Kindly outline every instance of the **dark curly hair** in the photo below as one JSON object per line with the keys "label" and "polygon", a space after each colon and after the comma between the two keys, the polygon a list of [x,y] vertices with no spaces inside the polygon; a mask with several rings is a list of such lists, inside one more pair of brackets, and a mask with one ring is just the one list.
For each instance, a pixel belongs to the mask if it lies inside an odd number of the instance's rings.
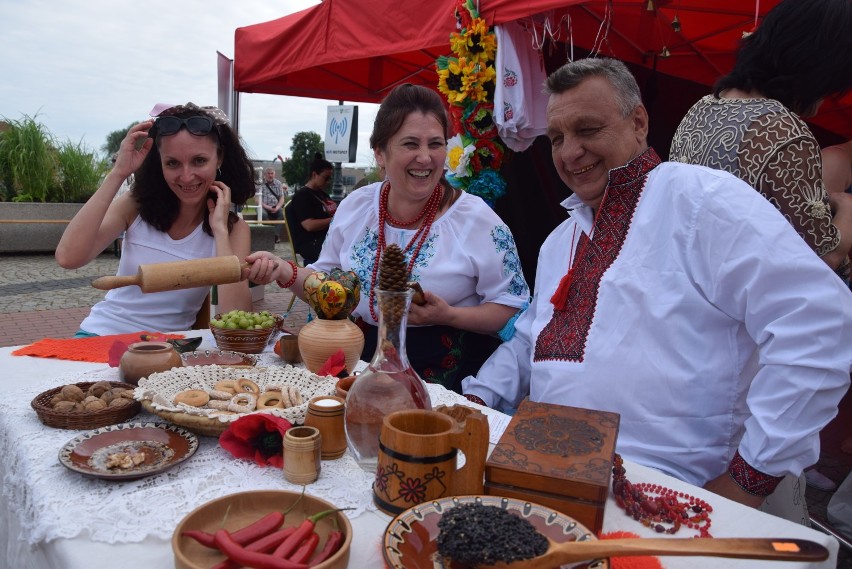
{"label": "dark curly hair", "polygon": [[[139,206],[141,218],[157,230],[167,232],[178,215],[179,200],[169,187],[163,174],[159,146],[160,136],[155,136],[155,143],[135,174],[131,192]],[[232,204],[243,205],[255,194],[254,171],[253,165],[246,153],[237,134],[226,124],[215,124],[212,131],[207,136],[215,140],[218,148],[217,153],[222,159],[220,174],[217,178],[230,188]],[[204,111],[187,109],[173,114],[181,119],[193,116],[208,116]],[[207,234],[212,235],[206,207],[204,211],[203,229]],[[238,219],[237,214],[230,212],[227,229],[231,230]]]}
{"label": "dark curly hair", "polygon": [[768,13],[755,32],[741,40],[734,69],[715,84],[714,91],[716,96],[726,89],[735,88],[747,91],[754,90],[769,98],[777,100],[796,114],[806,117],[814,115],[821,99],[843,93],[852,87],[852,0],[783,0]]}

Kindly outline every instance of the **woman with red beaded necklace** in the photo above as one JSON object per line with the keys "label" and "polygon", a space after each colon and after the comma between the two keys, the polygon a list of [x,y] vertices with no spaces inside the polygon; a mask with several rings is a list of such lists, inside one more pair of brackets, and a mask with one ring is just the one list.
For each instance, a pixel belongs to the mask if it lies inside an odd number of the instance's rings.
{"label": "woman with red beaded necklace", "polygon": [[353,192],[342,201],[336,213],[318,261],[294,273],[294,266],[262,251],[248,257],[253,263],[247,274],[254,282],[264,283],[276,280],[302,297],[302,284],[312,269],[327,271],[335,267],[355,271],[363,283],[361,301],[354,313],[366,335],[362,359],[369,360],[375,350],[377,313],[375,293],[379,260],[387,244],[398,244],[408,259],[409,280],[419,282],[424,290],[425,304],[412,306],[408,321],[407,352],[410,363],[424,380],[440,383],[450,389],[459,390],[462,377],[474,373],[500,343],[497,335],[529,298],[529,291],[522,273],[514,240],[506,224],[479,198],[452,188],[444,178],[448,121],[441,97],[430,89],[406,84],[396,87],[381,104],[370,140],[378,166],[386,172],[386,179]]}

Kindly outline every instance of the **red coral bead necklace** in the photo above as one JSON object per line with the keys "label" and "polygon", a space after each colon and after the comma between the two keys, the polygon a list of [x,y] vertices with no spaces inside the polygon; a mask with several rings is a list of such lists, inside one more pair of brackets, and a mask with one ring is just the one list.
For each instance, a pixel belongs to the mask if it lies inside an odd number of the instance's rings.
{"label": "red coral bead necklace", "polygon": [[621,456],[616,453],[613,463],[613,475],[612,486],[615,500],[618,506],[623,509],[628,516],[659,533],[675,534],[683,525],[698,532],[697,537],[712,537],[709,532],[711,524],[710,514],[714,509],[705,501],[685,493],[676,491],[660,485],[644,483],[635,484],[626,479],[626,473]]}
{"label": "red coral bead necklace", "polygon": [[389,181],[385,181],[380,192],[379,203],[378,240],[376,254],[372,269],[369,305],[371,315],[377,323],[378,319],[375,308],[375,291],[381,256],[386,246],[385,231],[385,224],[389,223],[397,227],[405,228],[420,223],[419,227],[402,252],[407,252],[413,248],[408,265],[407,270],[410,275],[418,255],[427,238],[438,211],[443,194],[443,187],[438,183],[423,208],[415,218],[410,221],[401,221],[390,215],[388,208],[388,200],[391,187]]}

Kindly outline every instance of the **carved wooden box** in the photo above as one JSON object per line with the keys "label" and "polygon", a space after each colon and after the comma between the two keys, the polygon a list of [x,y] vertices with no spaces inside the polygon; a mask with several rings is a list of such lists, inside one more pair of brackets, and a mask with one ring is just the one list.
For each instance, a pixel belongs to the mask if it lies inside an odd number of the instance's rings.
{"label": "carved wooden box", "polygon": [[544,403],[523,401],[487,461],[485,471],[485,494],[528,500],[550,507],[570,516],[597,534],[601,531],[605,506],[610,486],[612,463],[620,420],[620,414]]}

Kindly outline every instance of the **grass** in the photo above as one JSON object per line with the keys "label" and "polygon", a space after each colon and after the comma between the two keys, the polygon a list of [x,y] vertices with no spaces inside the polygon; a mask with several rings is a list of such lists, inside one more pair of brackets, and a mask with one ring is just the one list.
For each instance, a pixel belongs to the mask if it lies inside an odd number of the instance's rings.
{"label": "grass", "polygon": [[48,201],[51,187],[55,182],[56,166],[52,153],[53,143],[51,134],[31,117],[25,116],[20,121],[7,121],[9,126],[0,136],[0,169],[8,197],[15,201]]}
{"label": "grass", "polygon": [[48,129],[31,117],[25,115],[19,121],[5,119],[0,124],[6,128],[0,131],[0,201],[35,202],[60,202],[81,203],[86,201],[96,190],[108,169],[107,163],[80,143],[65,142],[58,144]]}
{"label": "grass", "polygon": [[95,192],[108,169],[105,161],[98,158],[94,153],[89,151],[82,143],[73,143],[69,142],[62,143],[57,152],[57,159],[60,183],[59,190],[62,194],[62,201],[73,203],[84,203]]}

